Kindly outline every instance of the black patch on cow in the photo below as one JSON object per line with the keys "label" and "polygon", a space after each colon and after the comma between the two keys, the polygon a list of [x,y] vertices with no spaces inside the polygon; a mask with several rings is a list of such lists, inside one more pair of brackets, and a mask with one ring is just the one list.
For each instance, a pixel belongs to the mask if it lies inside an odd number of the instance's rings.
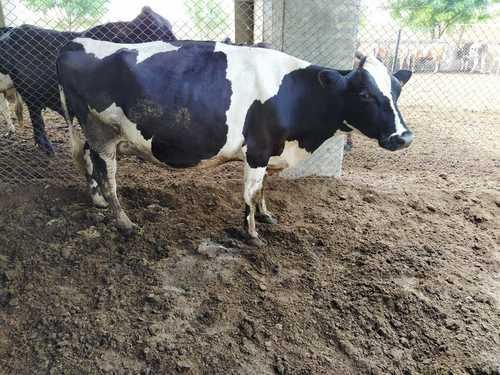
{"label": "black patch on cow", "polygon": [[101,60],[91,54],[73,53],[79,49],[78,44],[74,43],[66,48],[58,63],[61,79],[69,104],[81,122],[85,123],[88,114],[87,105],[101,112],[115,103],[137,127],[145,139],[152,139],[152,153],[159,160],[171,166],[180,168],[194,166],[203,160],[215,156],[225,144],[228,128],[226,121],[226,113],[229,108],[232,93],[230,81],[226,80],[227,64],[226,54],[219,52],[214,52],[215,42],[183,42],[174,44],[180,47],[176,52],[157,53],[137,65],[137,51],[124,49]]}
{"label": "black patch on cow", "polygon": [[107,173],[107,169],[106,162],[102,159],[98,153],[91,149],[90,150],[90,157],[93,165],[93,169],[92,176],[97,182],[101,182],[106,180],[108,175]]}
{"label": "black patch on cow", "polygon": [[342,123],[343,115],[343,89],[333,86],[323,87],[319,78],[321,71],[325,69],[318,66],[311,66],[304,69],[300,69],[287,74],[283,79],[277,94],[263,103],[257,100],[252,105],[247,114],[244,127],[244,135],[247,148],[247,161],[252,168],[267,166],[270,157],[279,155],[283,152],[285,141],[298,141],[300,147],[310,152],[316,150],[324,141],[332,136],[339,128]]}

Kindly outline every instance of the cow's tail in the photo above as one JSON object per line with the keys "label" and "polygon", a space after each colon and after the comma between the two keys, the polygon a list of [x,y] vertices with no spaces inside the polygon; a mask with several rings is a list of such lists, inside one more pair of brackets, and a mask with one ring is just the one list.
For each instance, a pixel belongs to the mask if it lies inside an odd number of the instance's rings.
{"label": "cow's tail", "polygon": [[72,156],[75,164],[80,171],[84,174],[86,169],[84,158],[84,144],[83,140],[79,137],[74,124],[73,119],[69,112],[66,97],[63,89],[61,85],[59,85],[60,100],[64,114],[65,120],[68,126],[69,130],[72,148]]}

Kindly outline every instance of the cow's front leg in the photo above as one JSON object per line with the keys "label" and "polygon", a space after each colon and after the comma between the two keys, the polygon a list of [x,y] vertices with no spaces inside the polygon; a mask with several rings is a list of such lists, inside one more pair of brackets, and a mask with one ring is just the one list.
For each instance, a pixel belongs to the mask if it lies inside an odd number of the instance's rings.
{"label": "cow's front leg", "polygon": [[116,218],[118,227],[124,234],[128,235],[132,233],[137,226],[130,220],[122,208],[118,199],[117,195],[116,178],[115,178],[117,166],[116,155],[116,147],[109,147],[106,151],[98,153],[91,149],[90,154],[93,166],[93,171],[92,176],[100,189],[105,199],[110,205]]}
{"label": "cow's front leg", "polygon": [[265,185],[265,182],[267,178],[266,174],[263,179],[261,190],[259,194],[259,198],[257,204],[257,209],[256,220],[259,222],[269,224],[273,224],[273,225],[278,223],[277,219],[268,211],[265,199],[264,189]]}
{"label": "cow's front leg", "polygon": [[245,226],[252,242],[257,245],[261,245],[262,243],[259,238],[256,228],[256,213],[257,205],[261,198],[262,189],[264,178],[266,174],[266,167],[262,167],[252,168],[246,161],[245,165],[244,176],[244,190],[245,212]]}

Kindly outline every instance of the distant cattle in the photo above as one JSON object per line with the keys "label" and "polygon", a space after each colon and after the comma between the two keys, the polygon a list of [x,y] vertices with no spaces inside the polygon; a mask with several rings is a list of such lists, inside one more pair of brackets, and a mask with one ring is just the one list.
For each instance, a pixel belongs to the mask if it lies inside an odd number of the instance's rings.
{"label": "distant cattle", "polygon": [[134,230],[134,225],[123,210],[118,200],[115,177],[117,149],[125,149],[153,162],[176,168],[211,167],[232,160],[244,160],[245,225],[252,241],[259,242],[255,219],[270,223],[276,222],[266,207],[263,188],[267,168],[286,168],[307,157],[337,131],[357,129],[370,138],[376,139],[381,147],[393,151],[409,146],[414,138],[397,108],[397,102],[403,84],[410,79],[411,71],[400,71],[393,76],[376,58],[361,56],[357,69],[343,71],[317,66],[272,49],[237,46],[216,42],[179,41],[173,42],[154,42],[126,46],[79,37],[62,49],[57,65],[62,101],[66,103],[68,124],[74,114],[78,118],[88,142],[83,145],[73,136],[74,156],[86,175],[93,201],[98,206],[111,206],[119,228],[128,234]]}
{"label": "distant cattle", "polygon": [[378,59],[387,66],[390,66],[391,62],[391,50],[389,45],[385,44],[380,44],[376,43],[378,44],[373,44],[370,53],[371,53]]}
{"label": "distant cattle", "polygon": [[356,49],[367,55],[372,55],[387,66],[391,65],[391,57],[392,49],[390,43],[368,42],[362,42],[358,41],[356,44]]}
{"label": "distant cattle", "polygon": [[472,63],[472,66],[470,70],[471,73],[477,72],[481,73],[485,71],[486,58],[488,53],[488,44],[480,42],[475,42],[477,43],[472,43],[469,52],[469,59]]}
{"label": "distant cattle", "polygon": [[456,56],[458,63],[458,70],[462,72],[468,71],[469,67],[469,59],[470,49],[473,43],[471,42],[466,42],[457,48],[456,55]]}
{"label": "distant cattle", "polygon": [[144,7],[139,15],[133,20],[129,22],[118,22],[97,26],[82,33],[70,32],[62,32],[44,29],[29,25],[24,25],[13,29],[0,38],[0,72],[10,76],[16,89],[20,93],[28,108],[33,128],[35,143],[44,151],[50,155],[54,153],[53,147],[47,137],[41,111],[45,108],[49,108],[62,115],[63,111],[60,102],[55,65],[60,48],[77,36],[84,36],[122,43],[136,43],[157,40],[175,40],[170,23],[148,7]]}
{"label": "distant cattle", "polygon": [[459,71],[472,73],[479,72],[486,72],[486,66],[488,53],[488,44],[481,42],[466,42],[458,48],[457,53],[457,58],[459,65]]}
{"label": "distant cattle", "polygon": [[489,65],[490,69],[490,73],[498,75],[500,75],[500,44],[494,44],[490,46],[489,45],[489,49],[490,63]]}
{"label": "distant cattle", "polygon": [[400,49],[399,58],[400,68],[407,68],[413,71],[424,71],[431,67],[435,73],[439,71],[444,59],[446,51],[446,45],[443,43],[439,43],[434,43],[403,44]]}

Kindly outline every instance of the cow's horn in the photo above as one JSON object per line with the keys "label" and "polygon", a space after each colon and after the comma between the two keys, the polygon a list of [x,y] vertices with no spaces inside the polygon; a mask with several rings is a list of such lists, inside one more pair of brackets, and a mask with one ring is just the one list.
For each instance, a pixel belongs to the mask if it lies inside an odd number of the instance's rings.
{"label": "cow's horn", "polygon": [[355,53],[355,57],[360,60],[359,64],[357,68],[357,69],[361,69],[363,68],[365,63],[367,59],[367,56],[358,51]]}

